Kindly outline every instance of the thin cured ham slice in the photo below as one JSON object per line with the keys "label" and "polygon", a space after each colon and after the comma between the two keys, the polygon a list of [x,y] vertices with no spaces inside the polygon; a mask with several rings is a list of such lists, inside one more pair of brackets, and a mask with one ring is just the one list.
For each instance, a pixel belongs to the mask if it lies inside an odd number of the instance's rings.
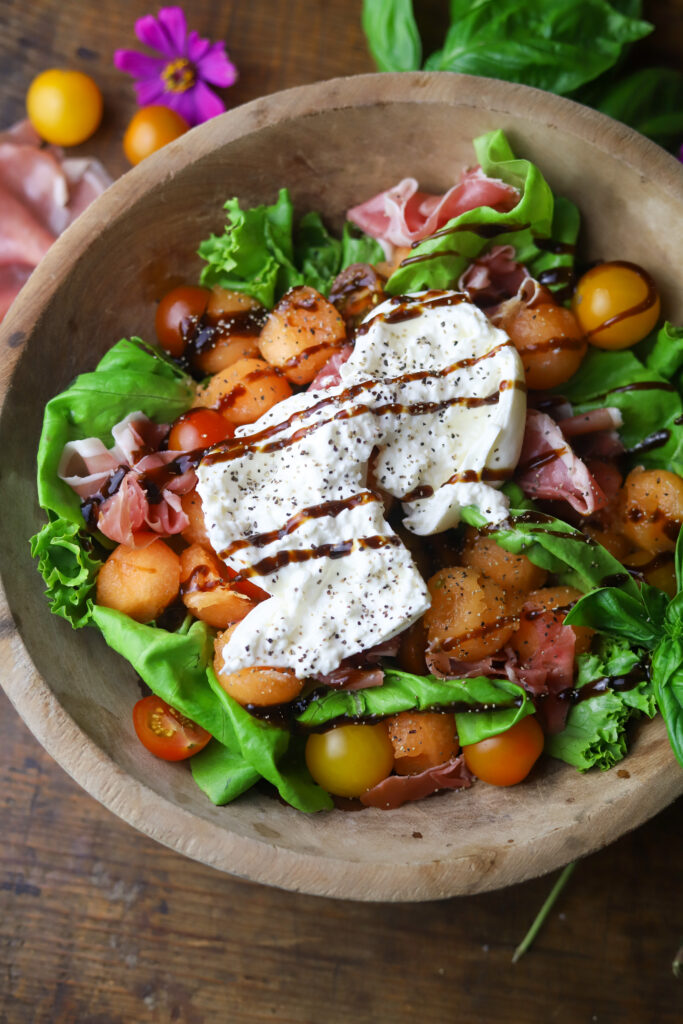
{"label": "thin cured ham slice", "polygon": [[348,210],[346,217],[367,234],[381,242],[397,246],[409,245],[434,233],[455,217],[480,206],[490,207],[500,212],[510,211],[519,201],[519,191],[500,180],[487,177],[481,167],[463,172],[460,182],[441,196],[419,191],[416,179],[407,177],[393,187]]}
{"label": "thin cured ham slice", "polygon": [[149,485],[149,479],[154,483],[154,473],[177,460],[181,452],[156,450],[168,432],[168,426],[153,423],[140,412],[130,414],[111,429],[115,444],[110,450],[96,437],[66,444],[57,473],[84,501],[93,500],[98,504],[97,526],[101,533],[113,540],[133,547],[146,546],[157,536],[168,536],[179,533],[189,525],[189,520],[181,505],[180,497],[193,489],[197,483],[194,468],[164,478],[161,488]]}
{"label": "thin cured ham slice", "polygon": [[0,321],[25,281],[59,234],[111,183],[111,178],[99,162],[88,158],[64,158],[62,149],[45,146],[27,121],[20,123],[0,134]]}
{"label": "thin cured ham slice", "polygon": [[459,788],[470,788],[473,777],[465,765],[463,755],[455,758],[417,774],[404,776],[392,775],[361,795],[359,800],[366,806],[371,806],[386,810],[398,808],[408,801],[419,800],[441,790]]}
{"label": "thin cured ham slice", "polygon": [[349,345],[345,345],[333,354],[320,370],[311,383],[308,390],[325,390],[329,388],[338,386],[342,383],[340,371],[340,367],[348,360],[353,351],[353,347]]}
{"label": "thin cured ham slice", "polygon": [[555,500],[565,500],[582,516],[592,515],[607,504],[607,498],[585,464],[575,453],[565,438],[560,426],[547,414],[532,409],[527,411],[526,429],[515,480],[528,497]]}
{"label": "thin cured ham slice", "polygon": [[530,276],[526,268],[515,260],[515,250],[512,245],[494,247],[489,251],[471,262],[458,281],[459,290],[464,291],[475,304],[486,311],[490,308],[519,294],[522,285]]}

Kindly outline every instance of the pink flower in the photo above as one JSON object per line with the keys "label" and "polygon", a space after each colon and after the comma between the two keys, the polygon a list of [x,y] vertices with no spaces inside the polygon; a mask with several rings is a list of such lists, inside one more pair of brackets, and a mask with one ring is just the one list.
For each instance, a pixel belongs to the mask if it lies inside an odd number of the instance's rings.
{"label": "pink flower", "polygon": [[223,112],[226,108],[223,102],[207,84],[220,87],[228,87],[236,81],[238,72],[226,54],[224,42],[212,43],[194,31],[188,33],[184,11],[179,7],[166,7],[159,10],[157,18],[148,14],[135,23],[135,33],[140,41],[163,56],[158,57],[132,50],[117,50],[114,54],[114,63],[117,68],[133,76],[139,105],[144,106],[155,104],[166,105],[184,117],[192,127]]}

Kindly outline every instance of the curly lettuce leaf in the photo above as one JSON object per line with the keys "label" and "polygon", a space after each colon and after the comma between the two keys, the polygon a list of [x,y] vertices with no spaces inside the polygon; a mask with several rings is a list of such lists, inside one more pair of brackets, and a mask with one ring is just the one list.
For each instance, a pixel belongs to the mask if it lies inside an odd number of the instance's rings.
{"label": "curly lettuce leaf", "polygon": [[[627,690],[608,689],[575,704],[570,710],[565,728],[561,733],[546,737],[545,752],[583,771],[596,767],[607,771],[625,756],[627,749],[626,727],[630,720],[641,715],[651,718],[657,713],[652,684],[644,677],[642,682]],[[598,680],[625,676],[641,663],[645,653],[642,648],[634,650],[630,641],[603,637],[594,651],[579,656],[577,683],[579,689]]]}
{"label": "curly lettuce leaf", "polygon": [[91,620],[93,604],[90,598],[102,561],[93,554],[92,539],[80,532],[78,526],[68,520],[60,518],[49,522],[30,540],[31,556],[39,559],[38,569],[46,584],[46,594],[52,612],[66,619],[75,628],[83,627]]}
{"label": "curly lettuce leaf", "polygon": [[[547,272],[561,268],[571,269],[573,262],[572,248],[578,235],[579,217],[576,207],[568,199],[555,200],[548,184],[538,168],[528,160],[516,159],[503,131],[496,130],[474,139],[474,147],[478,161],[487,176],[500,179],[519,190],[520,198],[516,206],[508,213],[500,213],[489,207],[478,207],[454,218],[443,228],[449,233],[427,238],[414,248],[411,257],[429,257],[398,268],[387,283],[388,294],[399,294],[429,288],[452,288],[471,260],[495,245],[512,245],[516,252],[516,259],[528,267],[532,275],[542,277]],[[543,247],[543,238],[566,244],[569,251],[554,253]]]}
{"label": "curly lettuce leaf", "polygon": [[[476,731],[480,739],[504,730],[534,710],[523,689],[505,679],[491,679],[480,677],[464,680],[443,680],[430,676],[419,676],[391,668],[386,668],[383,686],[351,691],[330,691],[310,703],[296,718],[297,723],[307,728],[317,728],[342,716],[357,719],[385,717],[405,711],[435,709],[452,705],[470,705],[475,713],[469,713],[464,709],[456,714],[457,723],[468,721],[462,727],[468,738],[460,742],[475,742],[470,738]],[[506,715],[498,719],[493,717],[493,711]],[[480,713],[477,709],[486,705],[486,710]]]}
{"label": "curly lettuce leaf", "polygon": [[111,428],[128,414],[139,410],[155,421],[170,423],[189,408],[194,398],[194,382],[158,350],[136,338],[120,340],[103,358],[93,372],[79,375],[70,387],[47,403],[37,457],[39,502],[42,508],[79,526],[83,525],[79,496],[58,477],[58,466],[66,443],[94,436],[111,445]]}
{"label": "curly lettuce leaf", "polygon": [[341,241],[330,235],[317,212],[308,212],[295,227],[293,204],[287,188],[279,190],[277,202],[243,210],[235,197],[225,203],[228,221],[222,236],[212,235],[200,244],[197,254],[208,263],[201,273],[201,283],[209,287],[218,286],[248,294],[271,309],[286,291],[297,286],[308,285],[327,295],[338,273],[352,262],[374,262],[383,257],[381,249],[374,240],[345,231]]}

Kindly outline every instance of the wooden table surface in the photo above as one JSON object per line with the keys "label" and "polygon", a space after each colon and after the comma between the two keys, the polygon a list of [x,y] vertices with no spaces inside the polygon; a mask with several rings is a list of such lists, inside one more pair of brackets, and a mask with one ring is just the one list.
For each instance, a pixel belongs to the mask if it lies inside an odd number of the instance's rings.
{"label": "wooden table surface", "polygon": [[[417,905],[354,904],[302,896],[243,883],[183,858],[131,830],[79,789],[44,752],[0,695],[0,1024],[43,1022],[90,1024],[290,1022],[298,1024],[490,1022],[517,1024],[530,1022],[666,1024],[681,1021],[683,981],[675,979],[671,964],[683,940],[683,900],[680,866],[683,852],[682,801],[609,848],[581,862],[530,953],[514,967],[510,958],[553,882],[548,877],[492,894]],[[111,68],[112,50],[134,45],[133,20],[157,6],[143,2],[97,3],[87,0],[0,0],[0,127],[22,117],[25,91],[34,74],[50,66],[73,66],[94,75],[103,90],[107,112],[102,128],[82,149],[100,157],[114,176],[127,169],[120,145],[123,129],[135,108],[129,79]],[[226,42],[242,77],[227,96],[230,106],[291,85],[372,70],[359,25],[360,0],[223,0],[186,3],[191,27]],[[683,54],[683,1],[645,4],[658,28],[646,47],[654,59],[677,67]],[[420,15],[433,33],[446,4],[422,2]]]}

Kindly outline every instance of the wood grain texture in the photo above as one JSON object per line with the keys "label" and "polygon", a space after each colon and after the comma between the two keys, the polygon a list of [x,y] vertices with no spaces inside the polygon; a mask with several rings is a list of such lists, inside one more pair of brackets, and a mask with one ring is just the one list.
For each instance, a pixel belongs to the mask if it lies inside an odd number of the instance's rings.
{"label": "wood grain texture", "polygon": [[[403,1021],[498,1020],[510,1024],[531,1021],[667,1024],[679,1020],[681,983],[674,980],[669,965],[683,936],[680,870],[681,800],[644,827],[582,863],[531,953],[514,969],[508,958],[550,886],[547,878],[483,896],[409,906],[352,904],[295,895],[239,882],[171,852],[128,828],[71,782],[35,741],[0,694],[0,760],[2,827],[0,850],[0,1023],[114,1024],[118,1022],[287,1022]],[[97,154],[115,175],[126,169],[119,138],[134,107],[129,82],[109,67],[114,47],[133,45],[132,22],[152,7],[146,1],[104,5],[74,0],[4,1],[0,8],[0,117],[4,125],[22,115],[25,90],[33,75],[47,66],[73,65],[96,75],[105,90],[106,123],[85,150]],[[197,30],[224,36],[243,75],[227,99],[234,104],[285,87],[336,75],[372,70],[358,26],[359,2],[214,2],[195,0],[186,7]],[[647,45],[655,60],[681,64],[681,2],[647,3],[659,28]]]}

